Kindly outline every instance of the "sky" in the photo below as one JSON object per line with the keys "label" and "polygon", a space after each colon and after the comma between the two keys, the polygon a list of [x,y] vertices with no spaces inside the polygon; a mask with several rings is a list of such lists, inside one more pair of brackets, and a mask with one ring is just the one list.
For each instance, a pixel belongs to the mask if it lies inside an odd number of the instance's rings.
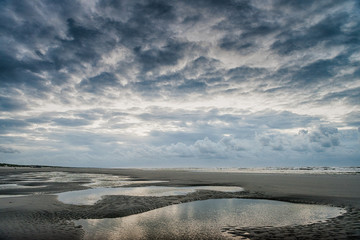
{"label": "sky", "polygon": [[280,166],[360,166],[360,0],[304,0],[300,1],[280,0],[181,0],[177,1],[123,0],[61,0],[0,0],[0,162],[8,163],[95,167],[255,167]]}

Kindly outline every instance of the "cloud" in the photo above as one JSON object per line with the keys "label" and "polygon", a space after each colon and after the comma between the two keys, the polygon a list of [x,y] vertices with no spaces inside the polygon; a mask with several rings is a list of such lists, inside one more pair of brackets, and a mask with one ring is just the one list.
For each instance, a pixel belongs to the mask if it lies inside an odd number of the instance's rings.
{"label": "cloud", "polygon": [[17,150],[12,148],[0,146],[0,153],[21,153]]}
{"label": "cloud", "polygon": [[8,97],[4,97],[0,96],[0,111],[10,112],[15,111],[23,110],[26,109],[26,103],[20,100],[13,98]]}
{"label": "cloud", "polygon": [[160,48],[154,48],[150,50],[143,50],[140,46],[134,48],[135,55],[137,56],[138,61],[142,67],[142,71],[146,73],[147,72],[159,67],[166,66],[176,65],[181,58],[183,57],[184,53],[183,53],[186,48],[186,43],[177,42],[173,41],[168,41],[166,45]]}
{"label": "cloud", "polygon": [[356,111],[352,112],[346,115],[345,118],[346,123],[351,126],[356,126],[354,127],[360,126],[360,111]]}
{"label": "cloud", "polygon": [[232,36],[228,36],[220,40],[219,47],[228,51],[235,50],[239,52],[244,55],[251,53],[253,50],[254,52],[254,43],[243,41],[238,41],[242,38],[239,36],[238,37]]}
{"label": "cloud", "polygon": [[52,120],[56,125],[62,126],[75,127],[82,126],[90,124],[91,123],[87,120],[83,119],[78,119],[60,118],[56,118]]}
{"label": "cloud", "polygon": [[321,148],[325,148],[336,147],[340,145],[340,142],[338,129],[330,126],[319,126],[318,130],[312,131],[309,135],[309,139],[310,143],[317,143],[316,147],[320,147],[317,145],[320,145],[322,147],[317,149],[317,151],[324,151]]}
{"label": "cloud", "polygon": [[26,122],[22,120],[12,119],[0,119],[0,131],[1,133],[5,133],[9,132],[23,129],[28,126],[31,125]]}
{"label": "cloud", "polygon": [[227,74],[230,78],[231,80],[246,81],[255,77],[259,77],[263,75],[263,74],[267,72],[266,69],[262,68],[255,68],[247,66],[240,66],[242,67],[233,68],[228,70]]}
{"label": "cloud", "polygon": [[265,132],[257,135],[256,138],[259,143],[265,148],[271,149],[275,151],[290,151],[290,150],[301,153],[318,152],[325,152],[331,148],[337,148],[341,147],[341,134],[337,128],[329,126],[321,125],[307,129],[300,129],[298,134],[280,134],[272,132]]}
{"label": "cloud", "polygon": [[235,157],[239,154],[246,150],[244,142],[231,136],[227,137],[223,137],[218,141],[213,141],[206,137],[204,139],[200,139],[189,145],[179,142],[171,145],[167,147],[163,146],[160,147],[161,151],[165,152],[169,155],[184,158],[192,158],[197,157],[203,159],[225,159],[229,157]]}
{"label": "cloud", "polygon": [[272,135],[266,136],[267,135],[259,137],[259,141],[263,147],[270,147],[272,150],[277,151],[283,151],[284,149],[283,143],[283,139],[280,137]]}
{"label": "cloud", "polygon": [[[346,7],[342,8],[337,7],[340,3],[336,1],[319,1],[315,4],[312,2],[304,1],[303,3],[299,4],[295,3],[283,2],[278,5],[281,7],[291,6],[292,11],[297,11],[297,14],[308,14],[312,12],[314,16],[320,16],[320,21],[313,21],[312,23],[305,25],[305,21],[299,22],[292,21],[290,25],[277,35],[277,40],[272,44],[271,49],[282,55],[288,55],[298,51],[303,51],[318,45],[320,44],[324,44],[329,47],[339,45],[346,45],[353,47],[356,43],[355,39],[358,38],[358,32],[359,24],[355,24],[348,27],[345,27],[348,23],[354,20],[353,12],[346,11]],[[341,4],[349,5],[354,5],[354,1],[349,1]],[[299,26],[296,29],[291,27],[295,25]],[[306,5],[301,8],[301,4]],[[327,13],[331,10],[331,14]]]}
{"label": "cloud", "polygon": [[250,115],[247,120],[249,124],[253,124],[257,126],[265,125],[271,129],[288,129],[300,127],[307,126],[316,122],[320,119],[312,116],[300,115],[286,111],[280,112],[266,111]]}
{"label": "cloud", "polygon": [[115,88],[120,87],[119,83],[116,77],[113,73],[106,72],[102,72],[102,73],[96,76],[92,77],[88,79],[84,79],[80,82],[79,87],[81,90],[92,93],[101,93],[105,88],[110,87]]}
{"label": "cloud", "polygon": [[350,89],[349,89],[341,91],[329,93],[324,96],[321,100],[321,101],[328,102],[328,101],[331,102],[335,101],[344,100],[348,102],[349,104],[356,105],[358,104],[358,100],[360,97],[360,88],[352,88]]}
{"label": "cloud", "polygon": [[358,149],[360,56],[359,39],[360,27],[359,4],[356,0],[334,1],[286,1],[282,0],[258,1],[236,0],[186,1],[139,0],[57,1],[40,0],[35,2],[21,1],[1,1],[0,26],[0,45],[6,47],[0,49],[0,141],[5,145],[21,150],[21,154],[10,154],[11,161],[31,161],[57,165],[77,163],[110,166],[170,165],[177,163],[210,166],[227,166],[286,164],[313,164],[313,159],[333,164],[355,163],[359,155]]}

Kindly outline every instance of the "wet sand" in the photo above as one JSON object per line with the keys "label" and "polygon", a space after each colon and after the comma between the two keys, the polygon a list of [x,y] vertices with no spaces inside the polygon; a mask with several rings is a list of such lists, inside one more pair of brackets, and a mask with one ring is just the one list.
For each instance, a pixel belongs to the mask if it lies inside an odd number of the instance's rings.
{"label": "wet sand", "polygon": [[[45,187],[33,187],[9,192],[5,190],[0,191],[1,195],[14,194],[32,194],[28,196],[10,198],[0,198],[0,239],[82,239],[84,232],[80,226],[76,226],[71,220],[78,219],[95,219],[127,216],[174,204],[199,200],[222,198],[250,198],[280,200],[292,202],[323,204],[342,207],[348,210],[345,214],[322,223],[317,223],[309,225],[260,228],[240,228],[236,226],[225,227],[221,230],[239,239],[243,238],[256,239],[360,239],[360,174],[347,175],[285,174],[203,172],[193,172],[180,170],[106,169],[67,168],[0,168],[0,176],[30,172],[62,171],[74,173],[86,173],[109,174],[127,176],[140,180],[151,180],[168,181],[154,185],[171,186],[202,186],[210,185],[243,187],[245,192],[231,193],[208,191],[200,191],[183,196],[149,197],[123,196],[109,196],[93,205],[75,205],[65,204],[57,200],[56,196],[51,194],[67,191],[85,189],[81,183],[47,183]],[[1,181],[2,185],[9,182]]]}

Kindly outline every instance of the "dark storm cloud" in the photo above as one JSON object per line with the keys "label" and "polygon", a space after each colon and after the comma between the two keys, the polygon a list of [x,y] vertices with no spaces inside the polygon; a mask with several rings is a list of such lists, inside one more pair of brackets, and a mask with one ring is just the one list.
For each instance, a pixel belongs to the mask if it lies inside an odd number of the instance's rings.
{"label": "dark storm cloud", "polygon": [[[351,86],[347,86],[345,90],[332,89],[334,87],[338,87],[342,89],[344,85],[352,82],[354,83],[358,81],[357,72],[355,71],[344,74],[338,74],[343,71],[345,72],[349,69],[356,68],[359,63],[356,61],[350,61],[351,53],[346,52],[336,56],[333,58],[316,60],[302,66],[295,66],[279,68],[277,71],[267,74],[264,79],[264,83],[278,83],[282,85],[274,88],[268,88],[263,92],[270,93],[289,93],[293,92],[295,94],[300,90],[314,95],[312,99],[308,100],[312,102],[316,101],[320,104],[327,104],[330,102],[340,100],[344,100],[349,104],[359,105],[359,91],[357,87],[352,88]],[[319,89],[328,93],[318,99],[317,95],[318,93],[314,89]]]}
{"label": "dark storm cloud", "polygon": [[256,84],[262,85],[261,82],[265,75],[270,73],[266,68],[251,67],[244,65],[234,68],[226,69],[222,62],[216,59],[203,56],[190,61],[182,68],[169,74],[165,74],[154,77],[141,77],[142,81],[134,83],[130,83],[131,87],[136,91],[140,92],[143,96],[160,97],[162,93],[164,96],[179,97],[183,97],[184,95],[201,94],[205,95],[210,91],[218,92],[219,94],[224,93],[224,90],[229,93],[229,88],[232,83],[233,91],[237,90],[237,84],[252,82],[255,89]]}
{"label": "dark storm cloud", "polygon": [[36,75],[36,70],[39,66],[35,64],[18,60],[16,59],[8,53],[5,53],[0,50],[0,76],[1,80],[0,85],[2,87],[21,87],[22,84],[24,84],[28,87],[34,88],[45,91],[50,89],[44,85],[44,79]]}
{"label": "dark storm cloud", "polygon": [[[282,24],[276,21],[273,16],[265,16],[259,14],[259,10],[253,8],[247,12],[244,16],[240,16],[235,12],[228,17],[228,21],[221,22],[216,28],[220,30],[225,30],[226,34],[224,37],[219,40],[218,45],[220,48],[229,51],[235,51],[243,55],[247,55],[259,51],[264,45],[259,39],[264,38],[271,34],[278,32]],[[237,32],[241,31],[241,34],[237,33]]]}
{"label": "dark storm cloud", "polygon": [[106,9],[112,10],[113,9],[115,11],[121,9],[123,6],[121,1],[113,0],[100,0],[97,4],[97,6],[101,8]]}
{"label": "dark storm cloud", "polygon": [[[323,43],[327,47],[334,46],[341,46],[354,47],[356,48],[359,42],[359,27],[360,27],[358,15],[356,15],[356,11],[346,11],[345,9],[346,4],[351,3],[355,5],[350,7],[357,8],[356,1],[277,1],[277,8],[289,8],[294,12],[295,16],[299,14],[299,18],[291,18],[285,19],[286,23],[287,23],[282,30],[277,36],[277,40],[273,43],[271,48],[279,54],[284,55],[292,54],[296,51],[302,51]],[[305,24],[300,28],[294,28],[293,26],[300,23],[305,23],[303,17],[311,17],[316,15],[321,17],[321,20],[312,25],[310,24]],[[330,10],[340,8],[341,10],[335,11]]]}
{"label": "dark storm cloud", "polygon": [[322,43],[328,46],[339,45],[347,45],[352,46],[358,44],[359,40],[359,35],[358,31],[360,26],[358,24],[350,29],[346,30],[347,31],[343,30],[345,24],[349,23],[349,18],[348,14],[344,13],[339,13],[339,14],[327,16],[325,19],[314,25],[306,29],[302,30],[288,31],[280,33],[277,37],[279,40],[272,44],[272,50],[276,51],[278,54],[285,55],[291,54],[296,51],[302,51],[310,48],[318,44]]}
{"label": "dark storm cloud", "polygon": [[22,110],[26,109],[26,103],[20,100],[13,98],[8,97],[4,97],[0,96],[0,111],[4,111],[5,112],[9,111],[9,112]]}
{"label": "dark storm cloud", "polygon": [[337,69],[335,68],[340,67],[346,65],[346,59],[344,59],[340,56],[341,57],[335,57],[334,59],[326,60],[319,60],[311,63],[301,68],[294,73],[292,78],[295,82],[297,84],[301,86],[308,85],[308,84],[317,83],[325,80],[327,81],[331,78],[335,76],[337,73]]}
{"label": "dark storm cloud", "polygon": [[[227,72],[221,67],[221,62],[215,59],[207,58],[203,56],[188,62],[183,68],[170,73],[155,77],[142,77],[142,81],[130,84],[136,92],[137,91],[146,96],[158,97],[161,96],[157,92],[174,97],[182,97],[185,95],[190,95],[194,93],[200,94],[205,94],[209,86],[214,88],[223,81],[223,74]],[[159,63],[151,63],[155,65]]]}
{"label": "dark storm cloud", "polygon": [[[80,4],[72,1],[68,2],[53,2],[41,4],[40,2],[31,4],[26,1],[8,1],[4,6],[7,10],[2,16],[4,24],[0,26],[1,31],[7,33],[7,38],[0,40],[11,42],[7,49],[1,51],[0,74],[3,84],[21,87],[24,83],[26,87],[34,88],[40,91],[50,91],[49,87],[46,83],[49,79],[53,84],[58,85],[68,81],[69,75],[59,72],[59,70],[65,70],[69,72],[77,71],[82,68],[84,63],[95,64],[103,53],[112,49],[115,45],[114,39],[97,29],[100,23],[94,23],[91,27],[83,26],[80,20],[76,20],[70,16],[81,18],[84,13],[79,9]],[[47,77],[45,78],[38,74],[42,72],[47,72]],[[47,15],[51,13],[53,9],[57,9],[57,14]],[[22,49],[26,50],[25,55],[21,54]],[[21,21],[16,20],[13,16],[19,17]],[[14,58],[15,53],[19,56]]]}
{"label": "dark storm cloud", "polygon": [[260,9],[256,6],[255,6],[253,2],[245,0],[246,1],[201,1],[200,5],[197,0],[194,6],[200,6],[208,10],[208,14],[214,14],[215,16],[219,16],[224,19],[212,27],[213,29],[224,33],[224,36],[219,40],[217,44],[221,49],[229,51],[235,51],[243,55],[246,55],[260,50],[264,46],[260,38],[265,38],[269,35],[277,32],[282,27],[283,23],[278,20],[278,15],[276,11]]}
{"label": "dark storm cloud", "polygon": [[[15,51],[15,47],[14,43],[20,43],[25,45],[29,47],[33,47],[44,40],[46,44],[47,43],[51,43],[52,39],[56,34],[56,29],[45,21],[47,17],[51,18],[52,20],[52,16],[46,16],[46,9],[42,8],[34,2],[23,1],[21,0],[19,1],[2,1],[2,8],[6,11],[2,11],[0,25],[1,31],[3,32],[14,41],[14,42],[8,46]],[[60,6],[59,10],[63,9]]]}
{"label": "dark storm cloud", "polygon": [[222,39],[219,45],[222,49],[229,50],[227,51],[235,50],[245,55],[253,51],[254,46],[255,47],[254,43],[243,41],[245,40],[241,40],[241,37],[235,38],[237,37],[229,36],[227,37]]}
{"label": "dark storm cloud", "polygon": [[236,81],[238,82],[247,81],[255,77],[260,78],[262,77],[260,76],[268,72],[267,71],[267,70],[263,68],[255,68],[247,66],[240,66],[242,67],[233,68],[229,70],[228,69],[227,76],[230,77],[230,80]]}
{"label": "dark storm cloud", "polygon": [[[66,20],[67,28],[67,39],[61,39],[59,47],[55,49],[51,52],[49,54],[57,68],[67,67],[68,64],[81,64],[82,61],[86,62],[95,63],[100,57],[104,50],[105,52],[107,47],[109,44],[111,49],[114,45],[111,38],[105,40],[105,34],[101,33],[98,29],[94,29],[82,26],[73,19],[71,18]],[[97,44],[101,44],[100,46]]]}
{"label": "dark storm cloud", "polygon": [[136,16],[137,14],[139,18],[139,21],[143,21],[145,19],[167,20],[165,21],[173,20],[175,17],[174,8],[168,3],[170,2],[171,3],[173,1],[149,1],[143,5],[141,4],[136,5]]}
{"label": "dark storm cloud", "polygon": [[[183,43],[175,39],[171,39],[173,34],[170,28],[167,27],[170,23],[176,20],[176,18],[173,6],[166,1],[149,1],[144,3],[135,3],[134,6],[130,6],[127,14],[131,13],[129,17],[125,22],[103,18],[104,26],[108,31],[114,31],[120,38],[120,44],[124,45],[134,53],[136,57],[136,64],[140,65],[143,72],[147,72],[162,66],[168,66],[176,64],[179,59],[183,56],[183,51],[187,43]],[[159,43],[161,43],[162,47],[159,47]]]}
{"label": "dark storm cloud", "polygon": [[82,80],[79,85],[79,88],[83,91],[89,92],[92,93],[101,93],[105,88],[110,87],[117,88],[120,86],[115,75],[112,73],[106,72],[104,72],[92,78]]}
{"label": "dark storm cloud", "polygon": [[187,44],[183,43],[177,42],[170,40],[165,46],[159,49],[155,48],[148,50],[142,50],[141,47],[134,47],[134,51],[137,56],[138,61],[142,67],[142,71],[147,72],[162,66],[169,66],[177,64],[178,60],[184,56],[184,51]]}
{"label": "dark storm cloud", "polygon": [[[6,1],[2,4],[8,11],[1,15],[2,19],[1,31],[14,40],[6,52],[2,52],[1,73],[2,83],[24,84],[42,91],[49,91],[46,80],[59,84],[68,80],[69,74],[57,72],[62,69],[70,73],[84,69],[84,63],[88,63],[92,67],[98,66],[101,56],[118,46],[124,46],[135,55],[133,65],[141,67],[142,73],[157,71],[159,67],[176,65],[185,55],[192,43],[177,38],[169,26],[173,23],[180,23],[190,18],[197,22],[202,21],[202,14],[223,17],[225,19],[213,27],[226,33],[218,45],[225,50],[235,50],[245,53],[258,51],[257,42],[253,40],[279,31],[271,48],[279,54],[286,54],[307,49],[320,43],[355,47],[359,39],[359,23],[345,28],[350,21],[354,21],[353,17],[343,11],[330,15],[325,11],[339,3],[309,2],[294,3],[287,1],[275,1],[274,6],[281,9],[261,10],[250,1],[184,1],[177,4],[171,1],[124,2],[123,1],[98,1],[96,12],[91,12],[83,8],[79,2],[72,1],[52,2],[36,5],[23,1]],[[276,11],[289,7],[295,12],[303,8],[315,7],[314,13],[326,15],[323,20],[304,29],[294,30],[282,27],[295,19],[275,18],[280,14]],[[335,63],[328,60],[319,60],[300,69],[292,78],[296,81],[308,82],[319,81],[334,76],[334,71],[331,70]],[[109,76],[101,75],[86,78],[81,84],[84,91],[98,93],[100,81],[114,88],[121,87],[116,84],[110,85]],[[204,91],[206,87],[206,80],[189,79],[179,86],[179,93],[192,89],[196,91]],[[153,90],[161,91],[162,87],[153,87],[164,76],[158,75],[149,83],[143,76],[139,76],[137,84],[145,87],[151,85]],[[18,59],[11,54],[20,44],[25,45],[32,51],[32,55]],[[179,6],[196,9],[201,14],[185,16],[178,16]],[[126,17],[121,20],[117,18],[119,12],[123,13],[124,9]],[[44,71],[50,74],[46,79],[38,74]],[[46,50],[41,49],[41,44],[51,46]],[[19,21],[12,16],[20,17],[27,21]],[[57,14],[47,15],[57,8]],[[46,16],[50,16],[50,21],[45,21]],[[234,30],[239,30],[242,34],[236,34]],[[234,78],[243,78],[237,74]],[[206,67],[202,66],[203,71],[207,71]]]}
{"label": "dark storm cloud", "polygon": [[[252,5],[250,1],[246,0],[240,1],[225,0],[225,1],[218,0],[210,1],[192,1],[190,4],[196,7],[199,7],[207,9],[209,14],[214,14],[219,15],[226,18],[216,25],[214,28],[219,29],[232,30],[236,29],[248,28],[251,24],[252,21],[260,17],[259,14],[259,10]],[[258,24],[259,20],[254,23]]]}
{"label": "dark storm cloud", "polygon": [[360,102],[360,89],[359,87],[357,88],[352,88],[347,90],[336,92],[329,93],[324,96],[321,100],[323,102],[329,102],[343,100],[347,101],[350,104],[354,105],[358,105]]}
{"label": "dark storm cloud", "polygon": [[212,75],[217,74],[218,69],[222,67],[220,61],[216,59],[212,58],[208,58],[203,56],[201,56],[188,63],[183,70],[183,74],[188,75],[197,75],[201,74],[206,75]]}
{"label": "dark storm cloud", "polygon": [[[8,2],[5,6],[16,14],[28,19],[27,23],[19,23],[8,14],[1,15],[7,22],[16,24],[15,31],[10,30],[6,25],[2,26],[5,32],[19,42],[24,43],[35,52],[33,56],[19,60],[6,53],[2,59],[2,78],[8,83],[21,84],[23,83],[40,91],[50,91],[44,81],[49,80],[55,83],[66,82],[70,75],[63,73],[59,75],[58,70],[63,69],[73,72],[83,69],[84,63],[88,63],[93,67],[97,66],[102,55],[112,50],[117,46],[126,46],[135,56],[133,65],[138,65],[143,73],[151,71],[157,71],[160,67],[176,65],[185,55],[192,43],[174,38],[174,34],[168,26],[179,18],[174,2],[156,1],[130,4],[126,2],[112,1],[98,1],[98,12],[90,13],[80,9],[80,3],[53,3],[36,7],[20,0],[20,3]],[[215,27],[223,31],[228,32],[218,45],[225,49],[249,52],[257,50],[255,38],[279,31],[280,27],[283,23],[274,19],[274,12],[262,12],[247,1],[199,1],[193,2],[183,1],[182,5],[200,10],[204,10],[202,14],[213,14],[226,18]],[[357,26],[353,26],[345,32],[342,28],[349,20],[349,16],[345,12],[329,17],[301,32],[285,31],[277,35],[278,40],[271,47],[279,53],[295,51],[290,47],[294,45],[297,50],[302,50],[321,42],[326,41],[332,44],[350,44],[358,38],[355,31]],[[303,83],[319,81],[334,76],[334,61],[326,60],[319,60],[300,69],[292,76],[293,80]],[[104,73],[83,80],[80,84],[80,90],[99,94],[104,86],[115,88],[121,87],[110,73]],[[221,82],[222,78],[189,78],[180,73],[181,78],[185,79],[183,83],[177,84],[179,94],[191,91],[205,92],[209,81]],[[174,87],[174,81],[163,85],[159,84],[166,75],[155,75],[151,81],[140,75],[134,87],[140,89],[148,88],[157,91],[174,92],[165,89]],[[209,75],[209,68],[216,69],[213,65],[204,62],[205,57],[200,57],[193,61],[193,69],[200,69]],[[106,18],[101,11],[107,11],[111,8],[121,11],[128,8],[127,17],[123,22],[110,16],[117,16],[114,10]],[[59,8],[60,12],[54,19],[60,23],[56,24],[45,23],[43,14],[49,12],[54,8]],[[229,71],[233,79],[245,79],[251,76],[242,69]],[[40,41],[50,44],[51,48],[46,51],[42,51],[36,48]],[[277,6],[296,8],[298,4],[279,1]],[[45,79],[37,74],[45,70],[50,75]],[[243,32],[239,35],[231,34],[235,28]],[[29,41],[21,40],[20,36],[28,36]],[[306,8],[314,3],[303,4]],[[196,17],[196,21],[201,21],[201,17]],[[153,92],[151,96],[161,96]],[[42,15],[38,14],[40,10],[44,11]],[[75,15],[76,10],[80,12]]]}
{"label": "dark storm cloud", "polygon": [[206,88],[207,84],[204,82],[202,82],[197,79],[190,79],[186,81],[181,85],[178,88],[179,91],[190,92],[194,91],[195,92],[204,92]]}
{"label": "dark storm cloud", "polygon": [[76,20],[72,18],[67,19],[62,19],[63,23],[66,27],[66,36],[58,40],[58,44],[47,52],[46,55],[54,65],[55,69],[58,70],[65,69],[71,73],[75,73],[86,69],[84,66],[85,63],[90,64],[91,67],[96,67],[102,56],[115,48],[117,43],[116,38],[112,32],[102,28],[102,21],[95,21],[89,26],[85,26],[80,20]]}
{"label": "dark storm cloud", "polygon": [[[52,8],[56,3],[50,4],[44,9],[40,2],[30,4],[28,1],[4,1],[2,8],[7,10],[2,12],[0,29],[2,33],[5,33],[6,38],[1,38],[1,42],[8,47],[1,50],[0,64],[2,84],[14,85],[20,88],[22,83],[27,87],[38,89],[40,91],[50,91],[45,83],[45,79],[36,74],[42,71],[48,71],[57,70],[55,61],[47,53],[42,51],[42,46],[53,48],[58,46],[60,37],[59,36],[61,29],[57,29],[58,26],[52,24],[56,19],[57,14],[49,14]],[[73,6],[79,4],[72,4],[70,0],[67,5],[65,1],[63,6],[58,6],[57,10],[61,12],[66,6],[70,9],[74,10]],[[20,52],[26,50],[25,55]]]}
{"label": "dark storm cloud", "polygon": [[[20,87],[24,84],[39,91],[51,91],[46,83],[49,79],[53,84],[59,85],[68,81],[71,73],[77,73],[86,70],[85,64],[90,64],[91,69],[97,67],[103,55],[109,52],[118,46],[128,48],[135,56],[132,66],[139,66],[143,73],[155,70],[163,66],[171,66],[177,64],[189,47],[189,43],[172,38],[173,32],[166,26],[176,20],[174,7],[166,1],[151,1],[143,3],[137,2],[132,3],[115,1],[99,1],[97,12],[92,13],[81,7],[79,2],[44,2],[44,4],[30,4],[25,1],[12,2],[8,1],[3,3],[8,12],[1,15],[4,24],[0,26],[1,30],[13,42],[7,50],[1,51],[0,74],[2,84]],[[109,82],[114,81],[114,77],[104,73],[97,76],[85,79],[80,84],[82,90],[94,93],[99,93],[99,86],[103,84],[116,88],[120,86]],[[119,13],[110,10],[110,15],[104,15],[111,6],[123,12],[126,7],[128,17],[124,22],[112,17]],[[29,52],[26,56],[14,57],[19,46],[27,48]],[[57,9],[57,14],[50,15],[47,22],[44,18],[55,9]],[[18,21],[13,16],[19,17],[27,21]],[[46,78],[41,76],[42,71],[48,73]],[[0,39],[6,44],[7,39]],[[116,70],[122,74],[122,69]]]}
{"label": "dark storm cloud", "polygon": [[[276,2],[275,0],[275,5],[279,7],[290,7],[294,9],[294,10],[305,9],[310,7],[314,5],[316,3],[312,0],[295,1],[281,0],[277,0]],[[330,2],[332,1],[327,1]],[[319,0],[318,2],[320,2]],[[322,2],[324,2],[323,0]]]}

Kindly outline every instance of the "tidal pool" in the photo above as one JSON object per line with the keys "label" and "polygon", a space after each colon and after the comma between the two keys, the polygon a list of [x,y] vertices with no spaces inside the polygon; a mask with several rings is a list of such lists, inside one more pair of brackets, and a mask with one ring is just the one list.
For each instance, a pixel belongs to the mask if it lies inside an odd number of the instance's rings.
{"label": "tidal pool", "polygon": [[346,211],[341,208],[326,206],[303,204],[297,204],[278,201],[246,199],[212,199],[169,206],[143,213],[120,218],[108,219],[83,219],[74,221],[76,225],[81,225],[85,232],[84,240],[99,239],[109,240],[122,239],[221,239],[234,238],[221,232],[222,228],[230,226],[243,227],[252,227],[271,226],[275,227],[291,225],[304,225],[326,220],[342,214]]}
{"label": "tidal pool", "polygon": [[[222,186],[205,186],[177,187],[155,186],[145,186],[143,187],[130,187],[108,188],[103,187],[83,190],[65,192],[57,194],[58,200],[62,202],[67,204],[84,205],[91,205],[100,200],[103,196],[110,195],[116,195],[139,196],[164,196],[185,195],[194,192],[198,190],[207,190],[227,192],[239,192],[244,190],[240,187]],[[147,181],[143,183],[155,183],[161,181]]]}
{"label": "tidal pool", "polygon": [[46,187],[44,186],[28,186],[24,185],[12,184],[0,184],[0,190],[12,189],[25,188],[31,188]]}
{"label": "tidal pool", "polygon": [[19,195],[7,194],[3,194],[3,191],[7,191],[17,189],[25,189],[38,188],[42,188],[46,187],[45,185],[31,186],[26,185],[12,184],[0,184],[0,198],[17,197],[21,197],[26,195]]}
{"label": "tidal pool", "polygon": [[29,183],[40,182],[45,184],[54,182],[73,183],[79,182],[83,185],[92,187],[101,186],[118,186],[123,185],[129,182],[130,178],[126,176],[122,176],[106,174],[77,173],[61,172],[31,172],[27,173],[23,173],[4,176],[0,176],[0,180],[4,182],[15,183]]}

